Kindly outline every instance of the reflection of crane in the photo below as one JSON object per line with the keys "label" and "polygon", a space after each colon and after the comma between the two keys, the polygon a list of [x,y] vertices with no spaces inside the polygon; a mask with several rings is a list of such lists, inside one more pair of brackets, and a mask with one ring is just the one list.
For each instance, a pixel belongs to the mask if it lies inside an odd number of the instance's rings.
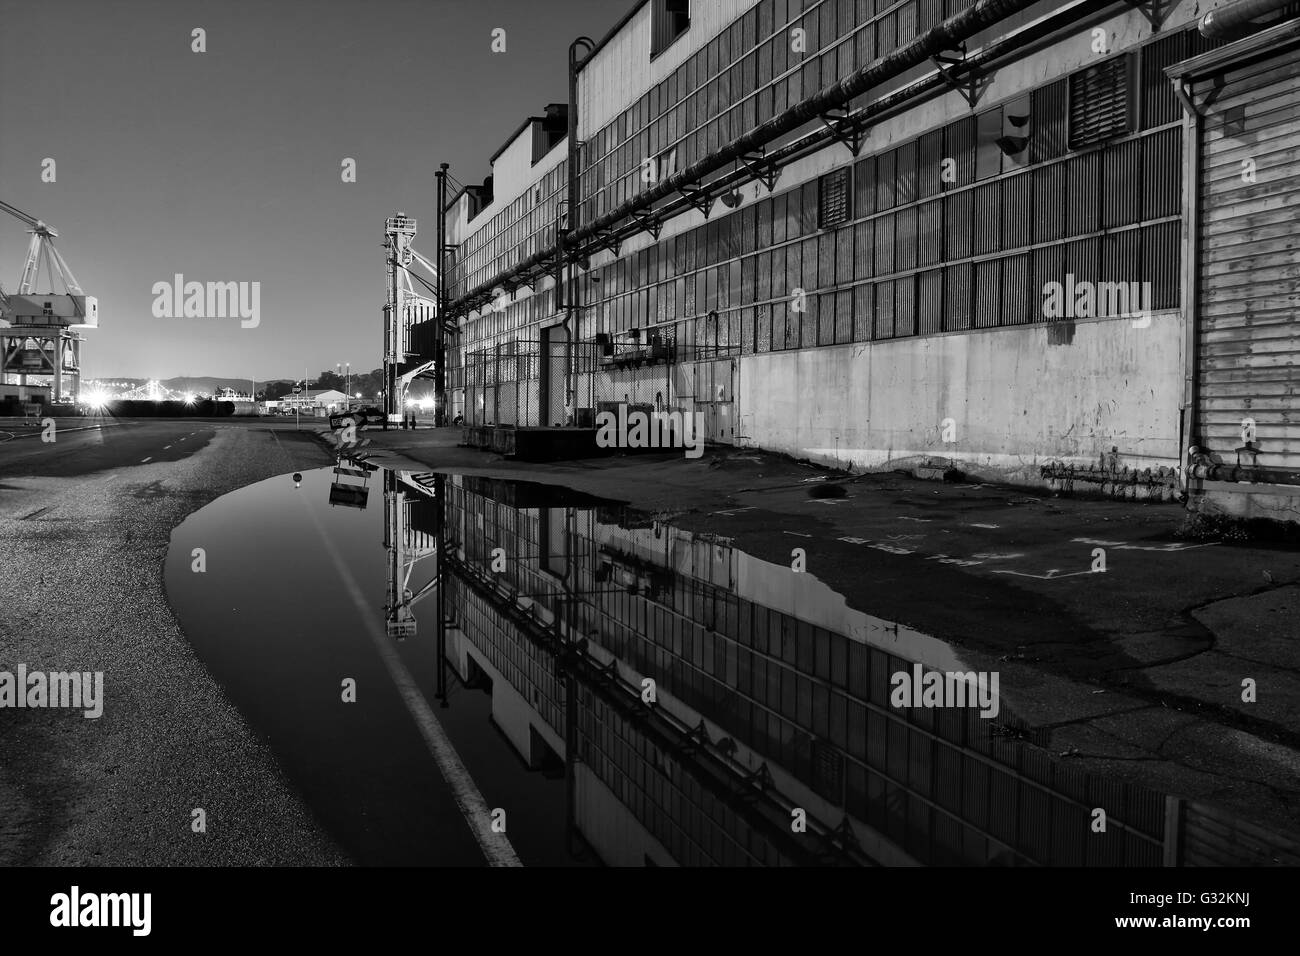
{"label": "reflection of crane", "polygon": [[[48,380],[54,402],[71,401],[79,389],[81,335],[72,329],[98,327],[98,304],[94,297],[85,295],[53,242],[59,232],[40,220],[0,200],[0,210],[27,224],[32,235],[16,291],[10,295],[0,286],[0,384],[45,385]],[[50,286],[48,293],[36,290],[43,267]],[[55,291],[56,278],[63,291]],[[38,382],[28,382],[34,376]]]}
{"label": "reflection of crane", "polygon": [[[433,476],[407,472],[385,471],[385,542],[388,576],[385,607],[386,634],[399,640],[417,634],[417,624],[413,608],[416,603],[437,588],[437,575],[413,592],[410,586],[416,563],[438,553],[437,529],[423,530],[414,519],[416,510],[427,501],[436,509],[441,507]],[[435,524],[440,517],[435,510]]]}
{"label": "reflection of crane", "polygon": [[[436,278],[439,268],[410,245],[416,234],[416,220],[400,212],[386,220],[385,241],[387,268],[387,300],[384,310],[385,319],[384,398],[386,424],[400,424],[406,389],[415,378],[424,376],[436,366],[436,361],[427,361],[406,369],[407,358],[415,353],[410,349],[409,332],[412,325],[432,320],[438,313],[437,301],[417,292],[412,283],[411,265],[416,262]],[[416,274],[415,278],[437,295],[437,290]]]}

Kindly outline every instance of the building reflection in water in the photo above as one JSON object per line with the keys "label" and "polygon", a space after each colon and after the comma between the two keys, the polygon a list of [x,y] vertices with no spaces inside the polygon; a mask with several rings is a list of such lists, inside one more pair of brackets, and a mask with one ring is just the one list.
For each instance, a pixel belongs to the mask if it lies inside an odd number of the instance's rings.
{"label": "building reflection in water", "polygon": [[[763,562],[729,546],[565,489],[486,478],[385,471],[384,484],[389,587],[385,611],[389,634],[398,640],[417,635],[415,604],[433,591],[437,600],[420,607],[419,637],[439,641],[440,659],[466,685],[491,691],[493,720],[530,768],[564,770],[571,839],[613,865],[949,864],[1161,865],[1172,818],[1170,798],[1125,782],[1084,774],[1052,758],[1003,705],[996,718],[981,718],[977,708],[894,708],[889,703],[890,675],[920,665],[939,671],[968,670],[950,645],[857,611],[811,575]],[[411,589],[412,568],[433,555],[445,535],[448,559],[424,588]],[[1091,826],[1097,806],[1106,810],[1105,833]],[[438,676],[439,695],[446,706],[446,674]],[[806,817],[806,832],[796,832],[800,810]]]}

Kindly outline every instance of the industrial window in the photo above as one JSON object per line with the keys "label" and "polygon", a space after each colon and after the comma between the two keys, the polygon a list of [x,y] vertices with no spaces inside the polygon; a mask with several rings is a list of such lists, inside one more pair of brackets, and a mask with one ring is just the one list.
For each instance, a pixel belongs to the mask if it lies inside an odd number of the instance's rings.
{"label": "industrial window", "polygon": [[656,57],[670,45],[689,28],[690,21],[689,0],[652,0],[652,11],[651,58]]}
{"label": "industrial window", "polygon": [[845,166],[821,177],[819,181],[818,212],[818,228],[828,228],[847,221],[851,218],[851,186],[849,178],[851,167]]}
{"label": "industrial window", "polygon": [[1132,127],[1130,100],[1130,56],[1122,55],[1100,64],[1077,72],[1070,77],[1069,98],[1070,127],[1069,132],[1069,145],[1072,150],[1099,144],[1130,131]]}
{"label": "industrial window", "polygon": [[678,172],[678,156],[677,147],[673,146],[658,156],[656,166],[656,182],[661,182]]}

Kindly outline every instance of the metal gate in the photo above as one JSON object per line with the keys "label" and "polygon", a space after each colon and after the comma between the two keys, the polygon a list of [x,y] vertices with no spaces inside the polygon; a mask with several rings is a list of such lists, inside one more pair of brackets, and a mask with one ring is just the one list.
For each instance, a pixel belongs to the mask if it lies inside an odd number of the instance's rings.
{"label": "metal gate", "polygon": [[692,397],[687,405],[693,404],[702,417],[703,435],[707,443],[734,444],[735,434],[734,382],[736,360],[731,357],[698,361],[682,370],[687,380],[685,393]]}

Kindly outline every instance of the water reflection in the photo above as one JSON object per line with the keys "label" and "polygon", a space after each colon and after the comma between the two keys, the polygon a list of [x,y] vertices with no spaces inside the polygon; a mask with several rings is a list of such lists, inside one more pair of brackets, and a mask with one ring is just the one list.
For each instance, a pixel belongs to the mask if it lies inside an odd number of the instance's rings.
{"label": "water reflection", "polygon": [[[263,727],[313,808],[366,861],[469,862],[473,849],[450,851],[446,841],[465,824],[449,818],[426,755],[403,739],[401,707],[370,711],[360,725],[327,693],[306,701],[302,687],[316,677],[332,686],[340,670],[322,665],[332,657],[368,674],[370,694],[388,693],[357,633],[379,625],[436,711],[491,806],[511,807],[510,836],[526,863],[597,859],[611,865],[757,865],[972,864],[1160,865],[1166,854],[1167,798],[1123,781],[1086,775],[1052,758],[1004,705],[994,719],[973,708],[896,708],[890,704],[890,676],[898,672],[969,670],[951,645],[852,609],[815,577],[756,559],[723,540],[704,537],[566,489],[487,478],[382,470],[362,456],[304,476],[300,490],[281,479],[238,492],[201,511],[177,531],[167,582],[190,638],[251,720]],[[287,626],[284,615],[223,622],[210,606],[198,612],[194,575],[184,575],[186,548],[207,533],[237,538],[237,529],[274,514],[307,572],[294,581],[311,592],[312,627]],[[267,701],[228,629],[246,627],[272,685],[298,685],[297,714]],[[250,581],[284,555],[262,546],[238,553],[248,575],[227,585],[243,600],[262,608],[273,598]],[[337,790],[338,779],[355,779],[356,763],[383,766],[365,788]],[[375,789],[401,820],[375,830]],[[294,740],[294,718],[305,717],[317,731]],[[383,488],[383,509],[366,508],[371,486]],[[282,498],[307,494],[296,518]],[[1098,806],[1107,811],[1104,833],[1093,825]]]}

